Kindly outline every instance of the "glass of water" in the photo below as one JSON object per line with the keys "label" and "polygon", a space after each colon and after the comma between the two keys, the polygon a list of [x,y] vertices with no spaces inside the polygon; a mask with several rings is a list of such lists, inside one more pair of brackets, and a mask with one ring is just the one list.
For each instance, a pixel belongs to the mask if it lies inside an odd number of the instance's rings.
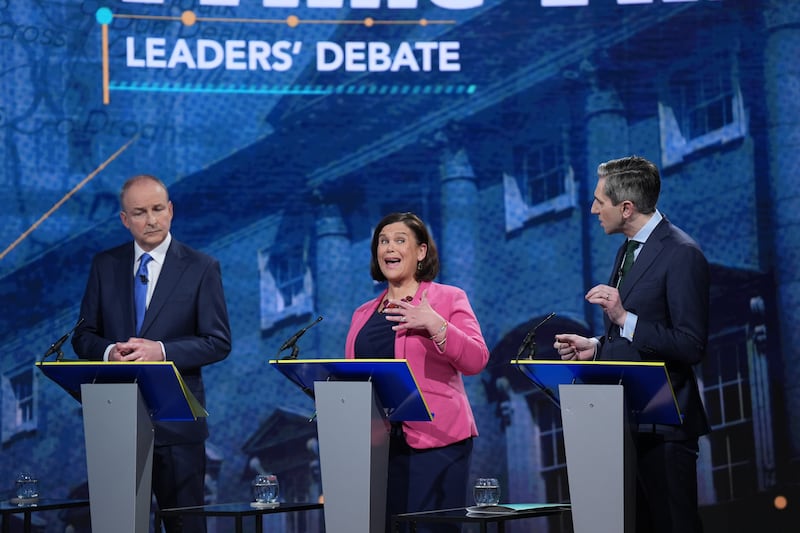
{"label": "glass of water", "polygon": [[37,500],[39,496],[38,485],[38,479],[32,472],[21,472],[17,475],[16,482],[16,496],[18,500],[24,502]]}
{"label": "glass of water", "polygon": [[252,483],[253,496],[256,503],[274,503],[278,501],[279,493],[279,483],[276,475],[272,474],[261,474],[256,476]]}
{"label": "glass of water", "polygon": [[500,496],[501,492],[498,480],[495,478],[478,478],[475,483],[473,490],[474,501],[477,506],[497,505],[500,501]]}

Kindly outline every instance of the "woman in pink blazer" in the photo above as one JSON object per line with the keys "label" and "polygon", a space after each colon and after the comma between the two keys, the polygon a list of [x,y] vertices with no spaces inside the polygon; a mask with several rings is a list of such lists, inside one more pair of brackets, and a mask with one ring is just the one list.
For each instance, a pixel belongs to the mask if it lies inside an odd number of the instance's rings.
{"label": "woman in pink blazer", "polygon": [[[386,520],[394,514],[465,506],[473,439],[478,433],[461,375],[474,375],[483,370],[488,361],[489,353],[473,310],[464,291],[459,288],[432,282],[439,272],[438,251],[425,225],[414,213],[393,213],[381,220],[374,231],[371,247],[371,275],[377,281],[387,281],[387,289],[378,298],[367,301],[354,311],[344,353],[349,358],[402,358],[408,361],[428,406],[434,416],[431,422],[405,422],[394,427],[390,444]],[[443,524],[435,531],[447,531]]]}

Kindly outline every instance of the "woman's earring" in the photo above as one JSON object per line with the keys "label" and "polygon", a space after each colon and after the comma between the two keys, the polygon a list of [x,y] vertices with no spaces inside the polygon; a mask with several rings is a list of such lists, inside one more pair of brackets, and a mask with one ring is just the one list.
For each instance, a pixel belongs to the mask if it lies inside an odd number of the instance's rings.
{"label": "woman's earring", "polygon": [[417,268],[418,271],[421,271],[422,269],[422,262],[420,261],[418,261]]}

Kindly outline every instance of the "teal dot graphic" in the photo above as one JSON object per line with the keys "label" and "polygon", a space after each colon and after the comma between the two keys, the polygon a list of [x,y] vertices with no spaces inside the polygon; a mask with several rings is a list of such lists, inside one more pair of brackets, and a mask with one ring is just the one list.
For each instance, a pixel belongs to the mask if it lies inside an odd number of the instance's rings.
{"label": "teal dot graphic", "polygon": [[103,25],[107,25],[111,23],[113,19],[113,14],[111,10],[106,7],[101,7],[96,12],[96,19],[99,24]]}

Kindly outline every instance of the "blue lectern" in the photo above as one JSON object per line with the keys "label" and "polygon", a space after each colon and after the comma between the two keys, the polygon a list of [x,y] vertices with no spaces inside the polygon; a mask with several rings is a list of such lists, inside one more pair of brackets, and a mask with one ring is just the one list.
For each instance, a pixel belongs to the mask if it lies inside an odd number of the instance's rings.
{"label": "blue lectern", "polygon": [[407,361],[403,359],[337,359],[303,360],[270,360],[271,365],[315,399],[324,503],[325,527],[327,533],[383,533],[385,529],[385,508],[390,422],[401,421],[430,421],[432,417]]}
{"label": "blue lectern", "polygon": [[682,424],[682,416],[664,363],[649,362],[564,361],[554,360],[512,360],[514,364],[538,387],[560,406],[561,410],[574,533],[633,533],[635,526],[635,456],[631,428],[639,424]]}
{"label": "blue lectern", "polygon": [[189,390],[172,362],[112,362],[62,361],[58,362],[40,362],[35,365],[82,404],[87,462],[92,530],[100,532],[109,531],[131,533],[148,533],[149,526],[154,438],[152,420],[193,420],[208,414]]}

